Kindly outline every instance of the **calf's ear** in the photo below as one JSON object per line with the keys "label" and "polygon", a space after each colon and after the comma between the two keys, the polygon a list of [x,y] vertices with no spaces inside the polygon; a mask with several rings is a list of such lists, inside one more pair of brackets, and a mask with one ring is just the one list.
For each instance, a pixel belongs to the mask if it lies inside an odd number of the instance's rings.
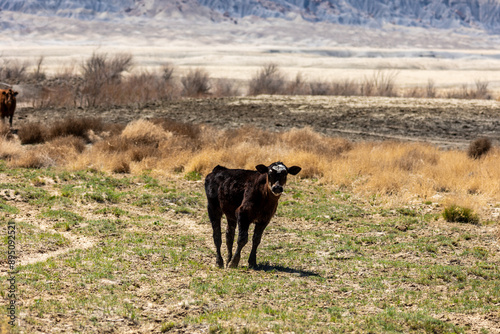
{"label": "calf's ear", "polygon": [[14,96],[17,96],[18,94],[18,92],[14,92]]}
{"label": "calf's ear", "polygon": [[258,172],[262,174],[266,174],[268,172],[268,168],[264,165],[262,164],[260,164],[255,167]]}
{"label": "calf's ear", "polygon": [[293,167],[288,168],[288,174],[295,175],[296,175],[301,171],[301,167],[295,166],[291,166]]}

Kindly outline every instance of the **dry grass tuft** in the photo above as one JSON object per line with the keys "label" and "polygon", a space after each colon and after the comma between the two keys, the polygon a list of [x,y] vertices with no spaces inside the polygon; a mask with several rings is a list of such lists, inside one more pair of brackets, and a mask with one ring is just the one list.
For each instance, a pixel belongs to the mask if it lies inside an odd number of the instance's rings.
{"label": "dry grass tuft", "polygon": [[11,135],[11,131],[9,125],[5,122],[1,122],[0,120],[0,138],[4,138],[9,139],[7,138]]}
{"label": "dry grass tuft", "polygon": [[471,142],[468,149],[467,154],[471,159],[478,159],[482,157],[487,154],[490,150],[492,146],[491,140],[487,138],[477,138]]}
{"label": "dry grass tuft", "polygon": [[128,150],[130,159],[131,161],[138,162],[142,161],[147,158],[156,157],[160,155],[159,149],[153,146],[142,146],[140,147],[134,147]]}
{"label": "dry grass tuft", "polygon": [[20,156],[23,152],[23,147],[19,144],[20,143],[15,141],[9,140],[4,136],[0,136],[0,159],[8,160],[11,159],[15,159],[15,158]]}
{"label": "dry grass tuft", "polygon": [[82,138],[86,141],[90,143],[89,131],[97,132],[101,131],[104,127],[101,119],[97,118],[67,118],[63,120],[57,121],[50,126],[48,130],[48,138],[52,139],[52,138],[68,136],[74,136]]}
{"label": "dry grass tuft", "polygon": [[[410,172],[414,171],[424,166],[434,166],[438,163],[439,159],[438,152],[434,148],[430,147],[426,147],[419,145],[419,146],[403,153],[395,162],[398,167],[403,170]],[[408,144],[404,145],[407,146]]]}
{"label": "dry grass tuft", "polygon": [[21,125],[18,131],[18,136],[20,140],[22,145],[31,144],[37,144],[45,142],[48,134],[48,130],[46,126],[40,123],[27,123]]}
{"label": "dry grass tuft", "polygon": [[110,157],[110,158],[108,166],[109,170],[114,173],[130,173],[130,166],[129,157],[125,154],[115,154]]}
{"label": "dry grass tuft", "polygon": [[139,120],[133,121],[127,125],[121,134],[122,139],[129,141],[135,145],[154,145],[156,148],[160,142],[168,139],[172,137],[172,132],[166,131],[160,126],[156,124],[151,121],[141,119]]}
{"label": "dry grass tuft", "polygon": [[35,169],[50,167],[56,165],[56,161],[50,158],[46,151],[41,151],[37,149],[32,149],[25,151],[17,158],[10,161],[10,165],[14,167],[33,168],[37,168]]}
{"label": "dry grass tuft", "polygon": [[302,150],[308,152],[312,152],[318,155],[333,158],[339,156],[339,155],[352,149],[352,145],[350,141],[340,138],[334,138],[325,136],[316,132],[310,127],[306,127],[302,129],[292,129],[284,133],[280,136],[282,141],[290,148],[297,150]]}
{"label": "dry grass tuft", "polygon": [[78,137],[71,135],[63,137],[58,137],[52,140],[48,143],[50,146],[57,147],[67,147],[75,150],[76,152],[81,153],[85,150],[86,146],[86,144],[83,138]]}

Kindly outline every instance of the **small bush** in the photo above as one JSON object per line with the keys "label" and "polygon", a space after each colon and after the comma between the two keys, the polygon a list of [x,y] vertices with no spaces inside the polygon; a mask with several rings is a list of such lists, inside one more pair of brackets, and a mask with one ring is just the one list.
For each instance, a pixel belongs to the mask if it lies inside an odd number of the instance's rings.
{"label": "small bush", "polygon": [[427,165],[435,165],[439,162],[439,157],[437,153],[433,152],[429,152],[414,148],[404,153],[400,158],[395,161],[396,165],[401,169],[405,171],[409,171],[410,172],[415,170],[422,166]]}
{"label": "small bush", "polygon": [[101,119],[95,118],[67,118],[63,120],[57,121],[50,127],[48,131],[49,133],[48,137],[52,139],[58,137],[70,136],[70,135],[82,138],[87,141],[89,141],[89,131],[92,130],[95,132],[101,131],[104,127]]}
{"label": "small bush", "polygon": [[166,140],[172,136],[172,133],[164,130],[161,126],[159,126],[148,120],[139,119],[128,124],[122,132],[121,137],[125,140],[129,141],[135,145],[152,145],[157,148],[160,141]]}
{"label": "small bush", "polygon": [[80,153],[84,151],[86,147],[86,144],[84,139],[80,137],[76,137],[71,135],[63,137],[58,137],[50,141],[50,145],[54,147],[66,147],[74,149],[76,152]]}
{"label": "small bush", "polygon": [[0,81],[7,82],[11,84],[16,84],[25,80],[27,76],[27,72],[28,62],[20,62],[16,60],[14,61],[8,59],[4,59],[0,65]]}
{"label": "small bush", "polygon": [[277,64],[271,63],[261,68],[256,74],[249,82],[249,95],[270,94],[270,95],[277,94],[283,94],[285,87],[285,81],[284,77],[279,68]]}
{"label": "small bush", "polygon": [[487,138],[478,138],[471,142],[468,149],[467,154],[471,159],[478,159],[487,154],[490,150],[492,146],[491,140]]}
{"label": "small bush", "polygon": [[399,72],[389,71],[384,71],[380,70],[373,73],[372,77],[365,78],[364,82],[361,85],[361,94],[364,96],[385,96],[390,97],[397,96],[396,91],[395,80]]}
{"label": "small bush", "polygon": [[330,95],[331,91],[331,86],[328,82],[320,81],[314,81],[316,82],[312,82],[309,84],[310,90],[311,95],[322,95],[320,96]]}
{"label": "small bush", "polygon": [[465,223],[474,224],[479,224],[479,217],[472,209],[455,205],[451,205],[445,208],[442,215],[445,220],[449,222]]}
{"label": "small bush", "polygon": [[22,145],[29,144],[36,144],[45,142],[47,135],[47,128],[43,124],[37,123],[27,123],[22,125],[21,125],[18,131],[18,136],[20,140]]}
{"label": "small bush", "polygon": [[9,125],[5,122],[0,121],[0,138],[7,138],[11,135],[11,131]]}
{"label": "small bush", "polygon": [[294,95],[307,95],[311,94],[311,90],[309,86],[302,76],[302,74],[301,73],[297,73],[295,80],[289,82],[286,91],[287,94]]}
{"label": "small bush", "polygon": [[8,140],[4,137],[0,136],[0,159],[12,159],[19,156],[23,153],[23,149],[19,143],[15,141]]}
{"label": "small bush", "polygon": [[139,146],[129,149],[130,160],[135,162],[139,162],[147,158],[152,157],[158,156],[160,152],[159,151],[155,146],[148,145],[146,146]]}
{"label": "small bush", "polygon": [[129,161],[127,156],[123,154],[117,154],[119,155],[112,156],[110,159],[109,163],[111,172],[116,173],[130,173],[130,166]]}
{"label": "small bush", "polygon": [[200,136],[201,132],[200,126],[196,124],[179,122],[171,119],[165,118],[158,118],[153,120],[153,123],[161,126],[164,130],[183,137],[187,137],[192,139],[196,139]]}
{"label": "small bush", "polygon": [[199,68],[194,70],[190,70],[186,76],[181,79],[183,87],[182,95],[190,97],[200,97],[209,95],[209,92],[211,88],[210,83],[210,79],[209,74],[204,70]]}
{"label": "small bush", "polygon": [[344,96],[354,96],[359,95],[359,84],[358,84],[352,80],[348,79],[346,79],[342,81],[334,82],[331,84],[330,93],[331,95]]}
{"label": "small bush", "polygon": [[25,152],[18,158],[11,161],[11,165],[15,167],[32,168],[38,169],[53,166],[55,165],[55,161],[50,158],[45,152],[39,152],[35,150],[30,150]]}
{"label": "small bush", "polygon": [[215,82],[213,91],[213,95],[217,97],[229,97],[238,96],[239,94],[239,90],[237,86],[235,86],[236,84],[235,80],[219,78],[220,79],[215,80]]}
{"label": "small bush", "polygon": [[83,74],[84,84],[82,88],[82,92],[85,101],[88,106],[95,106],[102,103],[109,93],[109,89],[104,89],[106,85],[117,85],[122,80],[122,73],[131,69],[132,65],[132,55],[128,54],[117,54],[110,58],[105,54],[96,54],[94,53],[91,58],[85,61],[81,68]]}

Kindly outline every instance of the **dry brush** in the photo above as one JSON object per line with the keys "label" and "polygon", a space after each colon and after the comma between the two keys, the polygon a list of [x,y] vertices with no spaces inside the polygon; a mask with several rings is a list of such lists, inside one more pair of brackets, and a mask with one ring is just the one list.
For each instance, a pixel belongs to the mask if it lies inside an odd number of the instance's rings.
{"label": "dry brush", "polygon": [[[300,177],[317,179],[321,182],[332,184],[342,190],[366,196],[376,195],[389,205],[399,201],[405,203],[428,201],[440,204],[454,203],[458,205],[465,204],[480,212],[491,210],[500,203],[500,149],[492,147],[478,159],[471,158],[467,152],[459,150],[443,151],[434,146],[422,143],[384,142],[366,142],[354,143],[344,139],[325,136],[309,128],[295,129],[280,133],[266,131],[252,127],[244,127],[234,130],[218,130],[208,126],[179,123],[168,119],[136,120],[124,126],[107,124],[95,119],[63,120],[47,125],[34,145],[24,145],[11,138],[1,137],[0,158],[7,160],[10,166],[36,168],[55,166],[71,170],[94,169],[108,172],[141,174],[148,171],[157,175],[174,176],[194,172],[206,175],[215,165],[220,164],[232,168],[253,168],[257,164],[268,161],[283,161],[288,164],[304,166]],[[29,124],[25,128],[37,127]]]}

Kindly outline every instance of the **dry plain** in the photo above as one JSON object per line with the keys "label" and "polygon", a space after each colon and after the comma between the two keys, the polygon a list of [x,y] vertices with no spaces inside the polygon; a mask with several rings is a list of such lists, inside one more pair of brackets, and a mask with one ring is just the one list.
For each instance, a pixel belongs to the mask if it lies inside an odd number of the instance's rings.
{"label": "dry plain", "polygon": [[[258,257],[259,269],[248,270],[243,253],[242,268],[222,271],[216,268],[202,185],[204,169],[164,172],[159,168],[132,173],[114,173],[94,167],[77,169],[58,166],[36,169],[14,167],[7,158],[0,162],[0,218],[3,236],[10,221],[16,223],[18,262],[17,326],[12,332],[29,333],[141,333],[158,332],[181,333],[296,333],[363,332],[500,333],[500,295],[498,197],[487,198],[479,224],[448,222],[441,218],[444,204],[438,199],[449,190],[442,189],[428,198],[414,197],[409,201],[398,199],[399,193],[355,192],[353,187],[325,181],[313,174],[292,179],[276,216],[264,236]],[[87,109],[35,109],[22,100],[14,122],[16,129],[29,122],[47,122],[68,117],[99,117],[110,123],[127,124],[135,120],[165,118],[193,125],[207,126],[223,131],[251,125],[274,134],[308,126],[327,137],[341,137],[354,143],[377,142],[430,145],[442,153],[453,151],[462,152],[477,136],[486,136],[499,146],[500,106],[496,100],[475,100],[343,97],[308,97],[258,96],[254,97],[187,99],[142,105]],[[298,71],[313,79],[348,78],[361,79],[380,69],[396,70],[399,85],[425,85],[430,78],[444,89],[487,79],[493,92],[498,85],[499,60],[472,56],[442,59],[395,57],[324,57],[315,52],[301,56],[288,52],[269,52],[269,48],[250,48],[242,58],[241,51],[187,48],[180,50],[132,50],[138,67],[151,70],[165,62],[171,62],[182,72],[194,67],[206,67],[212,76],[246,80],[262,65],[271,61],[280,64],[292,79]],[[95,50],[112,53],[129,49],[90,46],[33,51],[33,59],[45,54],[47,70],[56,73],[71,63],[77,65]],[[20,48],[3,51],[5,57],[21,58],[27,52]],[[6,285],[6,259],[2,258],[1,282]],[[353,185],[366,175],[352,175]],[[5,319],[0,326],[5,333],[10,329]],[[243,147],[256,138],[241,138]],[[483,196],[473,192],[470,198]],[[23,149],[36,150],[40,145]],[[475,171],[484,167],[478,162]],[[498,148],[492,159],[498,159]]]}

